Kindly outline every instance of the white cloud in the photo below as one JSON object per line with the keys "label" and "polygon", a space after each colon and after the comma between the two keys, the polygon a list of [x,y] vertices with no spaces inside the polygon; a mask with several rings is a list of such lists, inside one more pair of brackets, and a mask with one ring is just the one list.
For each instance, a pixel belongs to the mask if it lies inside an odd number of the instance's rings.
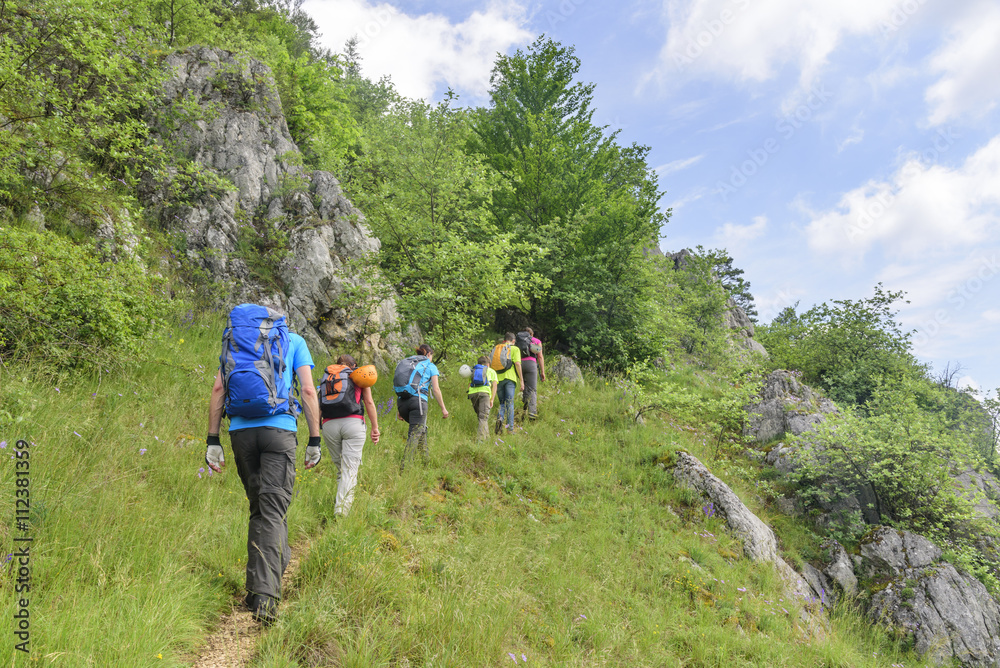
{"label": "white cloud", "polygon": [[965,13],[951,29],[948,40],[931,58],[930,68],[933,73],[940,75],[940,79],[926,90],[925,98],[931,109],[929,121],[936,125],[966,115],[981,116],[995,107],[1000,96],[1000,42],[997,38],[1000,33],[1000,7],[994,2],[981,2]]}
{"label": "white cloud", "polygon": [[847,137],[838,144],[838,152],[842,152],[846,148],[851,145],[861,143],[864,138],[864,130],[855,126]]}
{"label": "white cloud", "polygon": [[453,23],[446,17],[436,14],[408,15],[389,3],[373,3],[366,0],[306,0],[302,8],[315,20],[321,31],[323,44],[338,52],[349,38],[357,35],[364,74],[373,80],[389,74],[399,93],[407,97],[430,99],[442,83],[478,99],[488,93],[490,71],[498,52],[505,52],[513,46],[527,43],[535,36],[523,27],[526,21],[524,8],[514,0],[494,0],[483,10],[474,12],[462,23]]}
{"label": "white cloud", "polygon": [[717,229],[714,235],[715,242],[728,247],[741,246],[750,241],[762,236],[767,228],[767,220],[766,216],[755,216],[751,224],[747,225],[739,225],[731,223],[726,223],[721,227]]}
{"label": "white cloud", "polygon": [[1000,323],[1000,309],[990,309],[983,312],[982,315],[983,319],[988,322],[995,323]]}
{"label": "white cloud", "polygon": [[835,210],[813,214],[806,231],[810,247],[817,251],[842,254],[847,258],[857,259],[878,244],[889,257],[917,257],[927,252],[968,247],[996,236],[1000,223],[1000,136],[997,136],[954,169],[939,165],[928,165],[916,156],[908,159],[889,181],[872,181],[843,195]]}
{"label": "white cloud", "polygon": [[754,298],[760,322],[768,322],[777,316],[787,307],[794,306],[806,295],[806,291],[800,287],[794,287],[787,285],[772,293],[755,294]]}
{"label": "white cloud", "polygon": [[758,0],[663,0],[670,28],[660,54],[660,64],[656,73],[663,79],[677,72],[693,72],[715,74],[745,81],[762,81],[772,78],[780,68],[790,64],[798,68],[802,87],[807,88],[814,82],[819,71],[844,36],[873,33],[888,19],[898,0]]}
{"label": "white cloud", "polygon": [[708,188],[701,187],[690,192],[679,199],[672,202],[665,208],[672,209],[675,214],[681,207],[701,199],[710,192]]}
{"label": "white cloud", "polygon": [[700,161],[704,157],[704,153],[687,159],[678,159],[654,168],[653,171],[662,177],[682,170]]}

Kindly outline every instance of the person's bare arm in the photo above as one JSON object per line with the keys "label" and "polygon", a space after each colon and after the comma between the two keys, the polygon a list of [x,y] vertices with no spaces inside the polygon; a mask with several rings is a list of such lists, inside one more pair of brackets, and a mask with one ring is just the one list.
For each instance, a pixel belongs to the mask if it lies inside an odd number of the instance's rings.
{"label": "person's bare arm", "polygon": [[378,443],[380,437],[380,433],[378,425],[378,417],[377,410],[374,403],[370,388],[363,388],[362,393],[362,397],[365,408],[365,413],[371,420],[371,437],[372,443]]}
{"label": "person's bare arm", "polygon": [[312,369],[309,365],[304,365],[295,370],[300,384],[300,393],[303,408],[308,427],[310,437],[321,437],[321,427],[320,412],[318,398],[311,374]]}
{"label": "person's bare arm", "polygon": [[544,358],[543,350],[541,345],[539,345],[539,351],[537,354],[537,359],[540,375],[540,381],[546,381]]}
{"label": "person's bare arm", "polygon": [[516,369],[516,373],[518,378],[519,385],[523,388],[524,384],[521,363],[516,361],[514,364]]}
{"label": "person's bare arm", "polygon": [[209,417],[208,432],[206,440],[206,450],[205,461],[213,471],[218,472],[226,465],[219,435],[224,409],[225,390],[220,369],[216,375],[209,403]]}
{"label": "person's bare arm", "polygon": [[489,407],[492,408],[495,402],[497,390],[498,383],[495,379],[491,383],[491,394],[489,403]]}
{"label": "person's bare arm", "polygon": [[438,380],[438,376],[432,376],[431,381],[431,387],[434,395],[442,410],[443,418],[449,418],[449,413],[446,408],[440,388]]}
{"label": "person's bare arm", "polygon": [[209,402],[209,415],[208,434],[213,435],[219,435],[224,407],[224,388],[221,376],[221,371],[217,371]]}

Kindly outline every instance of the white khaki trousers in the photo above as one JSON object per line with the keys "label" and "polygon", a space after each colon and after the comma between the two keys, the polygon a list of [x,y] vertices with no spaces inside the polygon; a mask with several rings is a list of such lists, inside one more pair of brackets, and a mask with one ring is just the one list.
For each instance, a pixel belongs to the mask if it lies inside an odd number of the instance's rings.
{"label": "white khaki trousers", "polygon": [[333,463],[338,472],[336,497],[334,514],[348,515],[353,502],[359,469],[362,462],[363,447],[366,439],[366,429],[364,421],[354,416],[329,420],[322,425],[322,433]]}

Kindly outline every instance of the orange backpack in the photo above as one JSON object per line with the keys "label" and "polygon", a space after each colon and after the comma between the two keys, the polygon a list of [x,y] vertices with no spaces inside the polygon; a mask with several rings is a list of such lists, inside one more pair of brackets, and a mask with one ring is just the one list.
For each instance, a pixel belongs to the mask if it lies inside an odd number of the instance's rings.
{"label": "orange backpack", "polygon": [[512,367],[513,363],[511,356],[510,349],[513,344],[509,342],[503,342],[494,347],[490,363],[491,368],[499,372],[504,372],[508,370]]}
{"label": "orange backpack", "polygon": [[322,418],[333,419],[345,417],[352,415],[363,415],[363,409],[360,403],[361,390],[357,388],[350,378],[353,369],[345,365],[337,364],[331,364],[326,368],[326,372],[319,388],[321,414]]}

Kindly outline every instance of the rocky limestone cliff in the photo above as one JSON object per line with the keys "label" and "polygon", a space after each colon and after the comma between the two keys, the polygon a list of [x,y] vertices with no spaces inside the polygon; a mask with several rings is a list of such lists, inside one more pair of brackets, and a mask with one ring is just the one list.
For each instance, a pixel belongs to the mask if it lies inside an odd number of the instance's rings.
{"label": "rocky limestone cliff", "polygon": [[180,238],[187,261],[227,288],[224,306],[252,300],[287,312],[293,330],[305,336],[315,354],[340,343],[364,347],[376,355],[398,353],[388,333],[398,327],[394,302],[390,299],[373,306],[368,314],[348,313],[342,296],[346,287],[360,283],[344,265],[378,250],[380,244],[366,229],[363,216],[344,195],[337,178],[326,172],[305,170],[299,150],[290,136],[270,69],[260,63],[214,48],[192,48],[166,57],[164,65],[171,74],[163,88],[160,108],[149,110],[154,138],[175,155],[165,175],[147,176],[141,199],[167,232]]}

